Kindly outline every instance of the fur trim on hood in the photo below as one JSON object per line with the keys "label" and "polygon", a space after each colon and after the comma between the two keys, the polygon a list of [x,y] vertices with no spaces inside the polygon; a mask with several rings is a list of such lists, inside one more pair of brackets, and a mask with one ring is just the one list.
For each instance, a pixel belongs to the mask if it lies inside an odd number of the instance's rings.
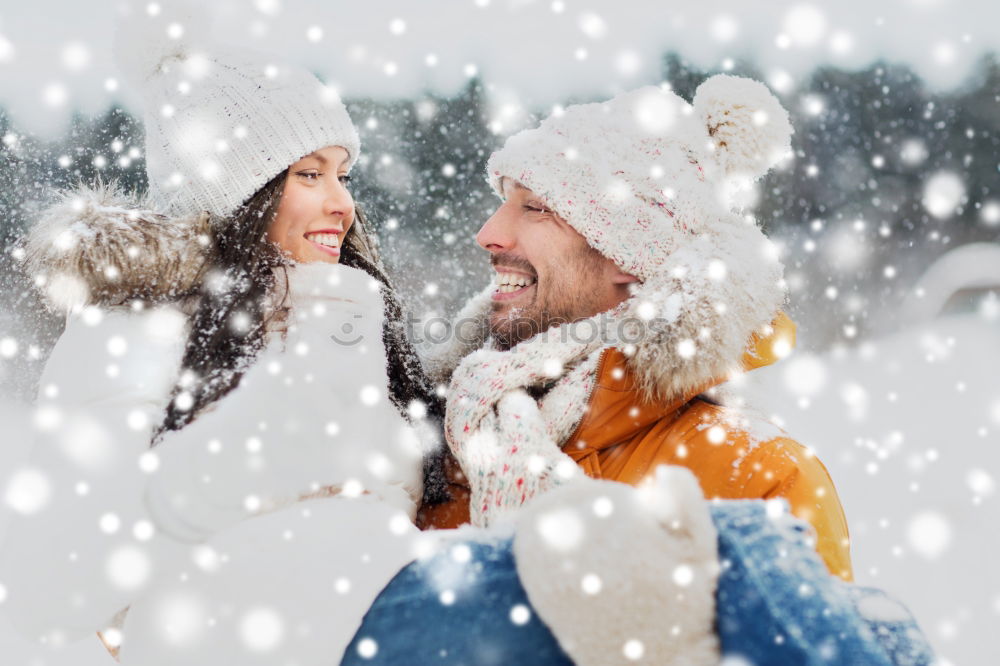
{"label": "fur trim on hood", "polygon": [[465,357],[487,345],[490,331],[489,322],[491,303],[491,295],[495,288],[492,284],[471,298],[455,316],[450,327],[446,330],[447,336],[445,340],[439,343],[426,343],[417,348],[425,370],[432,381],[438,384],[448,385],[454,371]]}
{"label": "fur trim on hood", "polygon": [[[604,335],[604,346],[620,348],[629,358],[629,365],[646,396],[656,400],[672,400],[718,383],[743,370],[743,357],[754,335],[766,331],[785,303],[783,269],[770,242],[754,224],[737,215],[727,215],[708,231],[692,238],[670,256],[665,266],[647,281],[633,285],[632,296],[616,309],[590,318],[596,335]],[[492,346],[488,331],[491,287],[472,298],[457,316],[448,341],[424,350],[426,367],[435,381],[446,384],[461,360],[475,349]],[[575,322],[572,336],[586,330],[586,322]]]}
{"label": "fur trim on hood", "polygon": [[62,310],[85,305],[120,306],[136,299],[155,302],[175,300],[196,290],[207,264],[210,248],[209,216],[205,214],[181,218],[170,218],[154,211],[146,200],[123,193],[113,184],[79,188],[63,194],[59,200],[45,210],[25,240],[25,268],[28,274],[40,280],[46,300],[52,309]]}

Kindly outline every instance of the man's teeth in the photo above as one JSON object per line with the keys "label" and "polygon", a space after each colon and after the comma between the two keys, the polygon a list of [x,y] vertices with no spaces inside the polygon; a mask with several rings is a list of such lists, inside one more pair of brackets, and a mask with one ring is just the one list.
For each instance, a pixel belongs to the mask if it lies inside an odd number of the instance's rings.
{"label": "man's teeth", "polygon": [[529,285],[534,284],[535,280],[533,277],[512,273],[497,273],[495,284],[497,284],[497,293],[511,293]]}
{"label": "man's teeth", "polygon": [[339,247],[339,239],[337,234],[321,233],[317,233],[313,234],[307,234],[306,238],[311,241],[316,243],[335,248]]}

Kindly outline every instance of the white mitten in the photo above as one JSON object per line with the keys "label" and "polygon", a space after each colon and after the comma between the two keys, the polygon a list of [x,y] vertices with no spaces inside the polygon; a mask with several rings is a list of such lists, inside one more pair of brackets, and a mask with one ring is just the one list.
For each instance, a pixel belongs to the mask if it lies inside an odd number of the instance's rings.
{"label": "white mitten", "polygon": [[636,489],[616,482],[580,478],[533,500],[517,514],[514,548],[519,576],[531,602],[573,662],[583,665],[639,664],[698,666],[718,663],[719,653],[714,627],[714,596],[718,570],[716,534],[702,491],[692,474],[684,468],[663,466],[648,483]]}
{"label": "white mitten", "polygon": [[167,433],[156,450],[161,465],[148,484],[145,499],[159,532],[180,541],[197,543],[247,517],[276,508],[314,494],[372,493],[392,502],[412,516],[421,487],[420,449],[406,423],[389,401],[382,331],[382,300],[370,277],[357,269],[326,264],[302,264],[289,269],[290,312],[285,331],[273,336],[234,389],[181,430]]}

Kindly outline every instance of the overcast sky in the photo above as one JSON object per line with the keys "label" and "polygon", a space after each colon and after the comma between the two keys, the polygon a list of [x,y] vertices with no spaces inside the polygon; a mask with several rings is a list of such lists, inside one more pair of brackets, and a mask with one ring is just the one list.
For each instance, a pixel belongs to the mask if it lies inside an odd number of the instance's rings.
{"label": "overcast sky", "polygon": [[[911,65],[935,87],[948,89],[965,83],[972,64],[985,53],[1000,48],[1000,4],[991,0],[841,0],[836,2],[766,0],[761,2],[663,0],[204,0],[199,6],[217,39],[271,52],[312,67],[347,96],[408,97],[425,90],[452,94],[475,72],[492,85],[496,103],[537,109],[572,97],[597,97],[658,80],[660,55],[672,49],[702,67],[720,69],[727,58],[749,59],[761,66],[779,93],[822,62],[848,68],[862,67],[879,57]],[[113,63],[111,43],[118,15],[125,6],[156,12],[155,2],[127,0],[0,0],[0,104],[10,110],[18,127],[44,134],[63,130],[73,109],[97,113],[113,102],[135,102]],[[172,0],[158,0],[162,10]]]}

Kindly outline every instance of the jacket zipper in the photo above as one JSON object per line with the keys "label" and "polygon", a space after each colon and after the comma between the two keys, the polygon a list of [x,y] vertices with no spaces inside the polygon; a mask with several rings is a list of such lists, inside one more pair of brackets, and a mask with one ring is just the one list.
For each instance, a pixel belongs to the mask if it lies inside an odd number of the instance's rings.
{"label": "jacket zipper", "polygon": [[577,436],[589,412],[586,407],[589,406],[598,385],[598,380],[601,375],[606,355],[610,348],[606,348],[601,351],[595,373],[594,381],[585,401],[585,407],[582,415],[571,434],[560,446],[560,450],[569,442],[574,440]]}

